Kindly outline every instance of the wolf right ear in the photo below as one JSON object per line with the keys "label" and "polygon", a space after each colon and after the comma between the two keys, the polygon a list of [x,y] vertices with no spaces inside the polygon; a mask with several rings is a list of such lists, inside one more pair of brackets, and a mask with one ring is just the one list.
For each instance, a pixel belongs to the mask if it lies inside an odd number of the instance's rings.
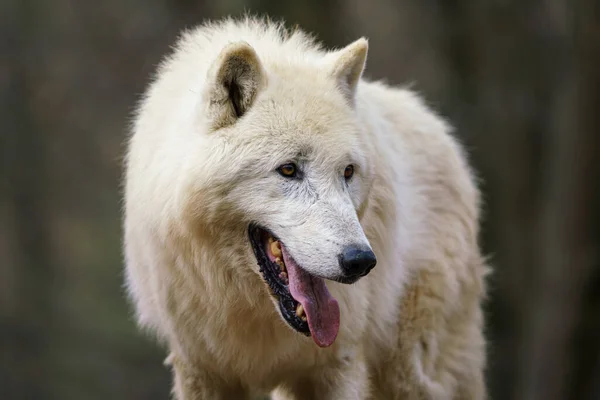
{"label": "wolf right ear", "polygon": [[208,79],[205,94],[208,116],[214,130],[233,124],[248,111],[259,91],[265,86],[266,78],[262,65],[254,49],[247,42],[237,42],[226,46],[208,71]]}
{"label": "wolf right ear", "polygon": [[350,44],[344,48],[328,55],[328,59],[333,59],[333,62],[330,62],[329,70],[330,74],[337,82],[339,87],[349,102],[353,103],[357,85],[361,77],[365,67],[368,49],[368,41],[363,37]]}

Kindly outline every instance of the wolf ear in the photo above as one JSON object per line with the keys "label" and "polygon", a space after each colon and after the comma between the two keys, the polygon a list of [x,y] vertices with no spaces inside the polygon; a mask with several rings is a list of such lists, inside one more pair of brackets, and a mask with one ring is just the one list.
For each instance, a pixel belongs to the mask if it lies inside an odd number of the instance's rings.
{"label": "wolf ear", "polygon": [[368,41],[364,37],[359,39],[340,50],[331,54],[333,61],[330,65],[330,73],[337,81],[340,88],[349,101],[353,103],[357,85],[362,75],[366,61],[368,49]]}
{"label": "wolf ear", "polygon": [[214,130],[233,124],[248,111],[255,99],[257,94],[264,86],[266,82],[266,77],[260,61],[254,49],[247,42],[236,42],[226,46],[208,71],[208,83],[205,92],[208,115]]}

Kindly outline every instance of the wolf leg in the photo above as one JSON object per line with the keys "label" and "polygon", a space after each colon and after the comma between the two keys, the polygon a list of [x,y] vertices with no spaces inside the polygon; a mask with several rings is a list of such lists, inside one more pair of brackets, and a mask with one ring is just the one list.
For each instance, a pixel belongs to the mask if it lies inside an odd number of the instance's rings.
{"label": "wolf leg", "polygon": [[206,369],[199,366],[185,364],[173,356],[169,356],[169,362],[172,366],[174,377],[173,395],[175,400],[222,400],[237,399],[244,400],[249,398],[247,392],[243,389],[241,385],[231,382],[225,382],[222,378]]}
{"label": "wolf leg", "polygon": [[291,382],[287,382],[278,387],[272,394],[274,400],[364,400],[369,398],[369,380],[367,368],[363,360],[359,360],[343,366],[321,369],[312,372],[310,376],[302,377]]}

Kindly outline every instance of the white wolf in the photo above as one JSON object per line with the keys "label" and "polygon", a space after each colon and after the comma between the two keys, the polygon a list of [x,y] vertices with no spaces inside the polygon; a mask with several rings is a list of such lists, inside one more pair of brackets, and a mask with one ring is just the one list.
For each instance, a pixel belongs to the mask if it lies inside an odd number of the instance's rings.
{"label": "white wolf", "polygon": [[174,375],[174,392],[177,399],[243,399],[262,391],[281,399],[484,399],[483,375],[485,352],[481,306],[486,268],[478,246],[479,194],[461,148],[449,134],[449,127],[412,92],[361,79],[369,44],[362,38],[340,50],[326,52],[302,31],[287,32],[278,24],[249,18],[206,24],[182,36],[172,55],[162,63],[137,112],[127,155],[125,199],[125,246],[128,287],[140,324],[156,333],[168,348]]}

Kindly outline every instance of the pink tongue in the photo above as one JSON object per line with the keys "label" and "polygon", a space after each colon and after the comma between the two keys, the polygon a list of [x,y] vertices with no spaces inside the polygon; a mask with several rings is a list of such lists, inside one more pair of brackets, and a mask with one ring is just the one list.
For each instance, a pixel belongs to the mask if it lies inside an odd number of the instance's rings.
{"label": "pink tongue", "polygon": [[282,251],[285,264],[288,272],[290,293],[303,307],[307,316],[310,331],[313,339],[318,346],[323,347],[327,347],[334,343],[338,333],[340,320],[340,313],[338,303],[331,295],[328,290],[323,279],[311,275],[298,266],[282,246]]}

